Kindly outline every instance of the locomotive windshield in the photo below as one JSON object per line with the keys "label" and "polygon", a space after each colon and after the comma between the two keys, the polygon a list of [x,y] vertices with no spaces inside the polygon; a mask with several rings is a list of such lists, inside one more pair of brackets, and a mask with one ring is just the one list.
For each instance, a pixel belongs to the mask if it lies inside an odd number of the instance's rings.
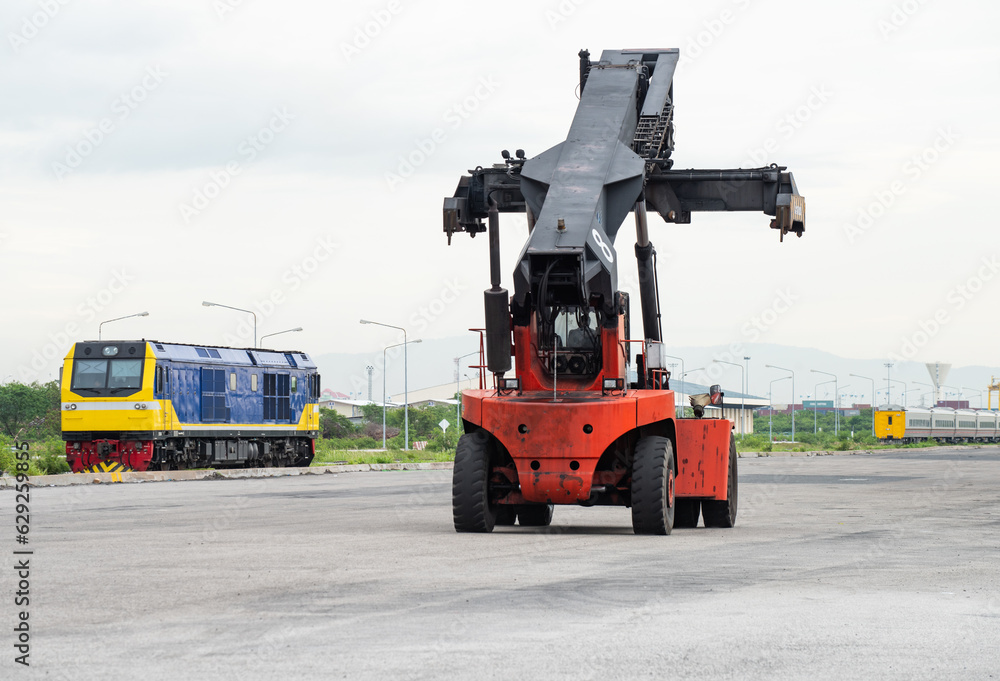
{"label": "locomotive windshield", "polygon": [[120,389],[141,389],[142,369],[142,359],[79,359],[75,362],[73,378],[71,385],[71,390]]}

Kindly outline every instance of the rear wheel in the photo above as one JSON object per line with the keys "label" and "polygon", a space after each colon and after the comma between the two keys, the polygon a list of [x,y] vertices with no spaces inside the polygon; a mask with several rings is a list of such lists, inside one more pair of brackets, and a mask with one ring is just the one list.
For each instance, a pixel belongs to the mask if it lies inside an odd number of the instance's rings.
{"label": "rear wheel", "polygon": [[675,504],[674,528],[695,528],[697,526],[701,511],[701,501],[697,499],[683,498],[677,498]]}
{"label": "rear wheel", "polygon": [[554,507],[553,504],[527,504],[523,505],[519,505],[517,513],[518,517],[518,521],[521,526],[549,526],[552,520]]}
{"label": "rear wheel", "polygon": [[735,437],[731,434],[729,461],[729,470],[727,490],[727,500],[723,501],[715,500],[707,500],[702,502],[702,510],[705,527],[722,528],[733,528],[736,521],[738,502],[737,452],[735,442]]}
{"label": "rear wheel", "polygon": [[517,519],[517,508],[513,505],[498,505],[496,509],[495,526],[513,526]]}
{"label": "rear wheel", "polygon": [[488,492],[488,484],[491,454],[493,447],[490,437],[486,431],[481,430],[461,436],[457,447],[453,473],[453,512],[455,531],[460,532],[476,532],[485,533],[492,532],[497,521],[497,509],[489,503]]}
{"label": "rear wheel", "polygon": [[641,439],[635,444],[631,488],[631,497],[633,529],[636,534],[669,535],[673,527],[675,514],[674,485],[675,468],[672,445],[668,438],[657,436],[648,436]]}

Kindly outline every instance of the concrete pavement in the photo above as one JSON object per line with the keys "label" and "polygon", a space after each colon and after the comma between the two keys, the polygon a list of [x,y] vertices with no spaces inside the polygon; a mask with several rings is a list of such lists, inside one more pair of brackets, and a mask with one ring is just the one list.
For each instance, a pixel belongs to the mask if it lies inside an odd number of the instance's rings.
{"label": "concrete pavement", "polygon": [[[965,448],[896,451],[860,456],[741,459],[740,516],[734,530],[677,530],[669,537],[635,537],[627,508],[557,507],[552,528],[500,528],[491,535],[457,535],[451,525],[450,470],[392,471],[187,483],[34,488],[31,492],[31,669],[13,664],[14,571],[3,570],[0,621],[3,678],[91,679],[448,678],[596,679],[675,678],[687,679],[1000,678],[1000,448]],[[15,493],[0,490],[0,550],[12,555]]]}

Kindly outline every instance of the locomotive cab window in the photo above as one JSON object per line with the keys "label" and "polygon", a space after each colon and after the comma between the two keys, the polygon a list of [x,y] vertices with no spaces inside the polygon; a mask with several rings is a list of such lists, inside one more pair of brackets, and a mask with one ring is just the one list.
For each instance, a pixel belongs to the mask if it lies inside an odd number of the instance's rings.
{"label": "locomotive cab window", "polygon": [[74,367],[74,372],[71,385],[73,390],[82,389],[96,389],[105,387],[108,360],[76,360]]}
{"label": "locomotive cab window", "polygon": [[230,390],[235,392],[237,389],[237,376],[236,372],[230,372]]}
{"label": "locomotive cab window", "polygon": [[108,381],[108,388],[141,388],[142,360],[136,359],[122,359],[120,360],[112,360],[110,375]]}
{"label": "locomotive cab window", "polygon": [[297,391],[297,377],[293,376],[291,377],[290,378],[290,389],[291,393],[296,393]]}
{"label": "locomotive cab window", "polygon": [[255,374],[251,374],[251,391],[256,392],[258,388],[258,375],[254,373]]}
{"label": "locomotive cab window", "polygon": [[109,388],[114,395],[126,389],[139,390],[142,386],[143,359],[79,359],[74,362],[74,368],[71,386],[71,390],[102,391]]}
{"label": "locomotive cab window", "polygon": [[888,425],[892,425],[893,423],[893,418],[894,417],[890,416],[888,418]]}

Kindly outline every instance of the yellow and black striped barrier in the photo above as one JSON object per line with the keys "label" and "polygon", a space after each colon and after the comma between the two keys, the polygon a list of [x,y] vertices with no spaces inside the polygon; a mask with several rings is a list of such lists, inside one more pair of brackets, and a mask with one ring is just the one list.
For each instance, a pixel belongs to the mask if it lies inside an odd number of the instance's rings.
{"label": "yellow and black striped barrier", "polygon": [[132,469],[117,461],[103,461],[94,464],[84,469],[81,473],[112,473],[112,482],[122,482],[121,473],[131,471]]}

